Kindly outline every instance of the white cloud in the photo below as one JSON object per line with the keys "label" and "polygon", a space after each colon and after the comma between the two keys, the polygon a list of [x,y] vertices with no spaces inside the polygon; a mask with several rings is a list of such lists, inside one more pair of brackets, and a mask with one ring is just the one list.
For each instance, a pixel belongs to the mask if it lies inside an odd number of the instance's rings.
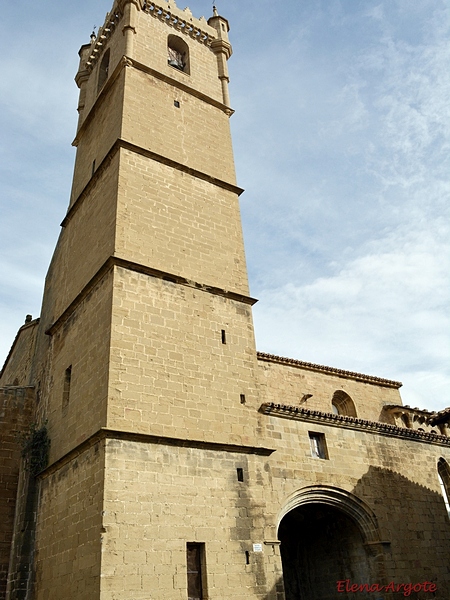
{"label": "white cloud", "polygon": [[421,231],[397,230],[378,242],[370,242],[370,253],[350,261],[332,277],[323,277],[305,285],[289,283],[279,288],[262,291],[263,303],[255,308],[255,322],[259,349],[285,355],[290,352],[296,358],[394,379],[411,379],[416,384],[421,383],[421,388],[411,392],[423,406],[444,405],[448,402],[447,396],[442,396],[444,380],[450,383],[450,377],[442,374],[450,360],[448,337],[450,324],[447,314],[450,292],[441,286],[449,271],[449,259],[442,255],[443,244],[449,233],[438,223],[436,227]]}

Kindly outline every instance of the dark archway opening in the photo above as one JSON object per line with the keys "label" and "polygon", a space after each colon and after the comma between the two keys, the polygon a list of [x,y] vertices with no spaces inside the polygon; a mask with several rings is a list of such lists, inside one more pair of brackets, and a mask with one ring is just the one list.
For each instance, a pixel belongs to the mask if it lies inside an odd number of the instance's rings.
{"label": "dark archway opening", "polygon": [[[278,533],[281,544],[281,553],[286,600],[334,600],[338,597],[343,600],[355,600],[355,593],[338,592],[337,582],[348,580],[354,584],[369,584],[376,581],[376,576],[364,543],[363,536],[356,522],[339,509],[318,503],[311,503],[295,508],[285,515],[280,524]],[[373,598],[373,594],[358,591],[358,598]]]}

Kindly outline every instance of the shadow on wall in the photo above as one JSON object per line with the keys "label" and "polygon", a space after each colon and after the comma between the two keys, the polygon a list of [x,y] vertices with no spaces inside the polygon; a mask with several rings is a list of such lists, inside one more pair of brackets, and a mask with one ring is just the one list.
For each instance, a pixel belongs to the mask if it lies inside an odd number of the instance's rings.
{"label": "shadow on wall", "polygon": [[267,595],[264,596],[262,600],[285,600],[284,585],[283,579],[281,576],[277,581],[273,588],[269,591]]}
{"label": "shadow on wall", "polygon": [[[424,486],[420,485],[389,469],[376,467],[370,467],[366,474],[360,479],[353,490],[354,494],[372,506],[377,518],[382,540],[390,543],[389,547],[390,551],[389,558],[385,562],[385,574],[386,582],[405,583],[434,582],[437,586],[437,593],[413,592],[409,595],[410,600],[447,600],[450,596],[450,522],[442,495]],[[399,600],[405,597],[403,592],[391,593],[386,596],[391,600]],[[437,481],[437,466],[434,474]]]}
{"label": "shadow on wall", "polygon": [[[316,485],[301,489],[293,499],[292,509],[284,515],[278,530],[283,568],[283,577],[264,598],[264,600],[284,600],[283,583],[285,591],[285,600],[334,600],[338,597],[344,600],[366,599],[381,600],[399,600],[408,596],[411,600],[448,600],[450,594],[450,522],[442,495],[424,486],[415,483],[390,469],[371,467],[359,481],[351,493],[327,486]],[[337,582],[347,580],[352,584],[372,586],[376,584],[386,586],[383,590],[366,589],[352,590],[338,589]],[[429,582],[437,584],[437,591],[404,589],[397,592],[396,587],[401,584],[407,586]]]}

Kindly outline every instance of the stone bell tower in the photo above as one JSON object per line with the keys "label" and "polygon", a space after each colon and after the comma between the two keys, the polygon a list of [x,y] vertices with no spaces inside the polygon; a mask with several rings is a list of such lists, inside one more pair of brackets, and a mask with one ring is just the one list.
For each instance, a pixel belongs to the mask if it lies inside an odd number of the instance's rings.
{"label": "stone bell tower", "polygon": [[103,26],[80,51],[80,67],[75,79],[80,89],[78,126],[74,144],[77,148],[71,199],[47,278],[33,373],[39,393],[38,415],[46,423],[51,441],[49,465],[41,477],[35,536],[34,588],[36,600],[61,600],[61,593],[72,600],[139,599],[206,598],[207,584],[200,572],[205,561],[217,562],[220,549],[211,525],[223,512],[206,521],[224,493],[216,473],[224,464],[235,477],[249,457],[264,451],[257,444],[256,355],[241,226],[230,132],[227,60],[231,55],[228,21],[215,13],[209,20],[194,18],[189,9],[179,10],[172,1],[116,0]]}
{"label": "stone bell tower", "polygon": [[231,54],[227,20],[217,15],[207,21],[194,19],[188,9],[181,11],[173,3],[117,2],[95,39],[81,49],[80,69],[75,79],[80,87],[79,123],[75,141],[77,152],[70,204],[48,277],[43,316],[52,354],[49,412],[59,423],[52,436],[52,453],[62,454],[103,427],[148,434],[181,437],[191,436],[240,443],[249,433],[244,427],[212,431],[208,419],[223,424],[228,411],[245,410],[241,395],[250,401],[253,391],[253,364],[255,357],[248,286],[238,204],[239,189],[236,185],[229,122],[227,59]]}

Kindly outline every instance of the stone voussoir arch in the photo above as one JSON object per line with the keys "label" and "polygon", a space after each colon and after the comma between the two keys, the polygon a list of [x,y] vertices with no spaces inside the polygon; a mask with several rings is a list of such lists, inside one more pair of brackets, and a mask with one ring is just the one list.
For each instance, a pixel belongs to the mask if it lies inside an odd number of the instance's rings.
{"label": "stone voussoir arch", "polygon": [[309,504],[320,504],[330,506],[340,510],[352,519],[357,525],[362,533],[365,544],[372,545],[382,544],[381,540],[376,516],[369,506],[359,498],[353,494],[337,487],[320,485],[312,485],[300,489],[291,494],[288,498],[279,514],[278,518],[277,529],[278,529],[283,518],[291,511],[296,508]]}

